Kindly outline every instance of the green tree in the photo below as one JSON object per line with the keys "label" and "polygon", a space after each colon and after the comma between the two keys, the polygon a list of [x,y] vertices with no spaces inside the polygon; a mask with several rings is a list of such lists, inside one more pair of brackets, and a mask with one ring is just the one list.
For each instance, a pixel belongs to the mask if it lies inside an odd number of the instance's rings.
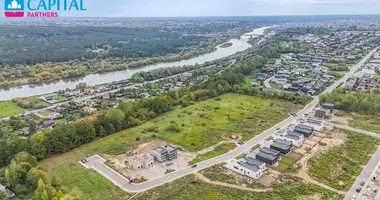
{"label": "green tree", "polygon": [[48,182],[48,178],[45,172],[36,168],[32,168],[27,174],[27,181],[33,189],[37,188],[38,184],[38,182],[40,179],[44,181],[45,183]]}
{"label": "green tree", "polygon": [[79,136],[80,137],[80,141],[82,144],[87,143],[94,140],[96,137],[96,133],[95,128],[93,123],[87,120],[81,120],[75,124],[76,132]]}

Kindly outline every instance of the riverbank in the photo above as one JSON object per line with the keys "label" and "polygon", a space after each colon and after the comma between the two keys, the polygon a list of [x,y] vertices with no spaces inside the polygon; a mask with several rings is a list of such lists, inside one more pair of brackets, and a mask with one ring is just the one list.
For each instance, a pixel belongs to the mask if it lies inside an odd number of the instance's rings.
{"label": "riverbank", "polygon": [[[11,88],[8,90],[4,90],[0,91],[0,101],[10,100],[17,97],[26,97],[46,94],[47,93],[52,93],[60,90],[64,90],[67,88],[72,89],[76,87],[79,83],[87,83],[87,85],[97,85],[111,82],[116,81],[124,80],[130,78],[134,73],[156,69],[160,68],[164,68],[188,65],[202,64],[206,62],[220,59],[237,53],[246,50],[252,46],[248,43],[249,37],[242,37],[239,39],[232,39],[228,42],[233,44],[232,46],[227,48],[223,48],[217,47],[216,51],[189,59],[174,62],[153,64],[137,68],[133,68],[117,71],[95,74],[90,74],[83,77],[72,80],[62,80],[51,83],[45,84],[41,86],[31,87],[27,85],[20,86],[16,88]],[[255,33],[259,33],[264,34],[265,30],[271,27],[263,27],[252,31]]]}

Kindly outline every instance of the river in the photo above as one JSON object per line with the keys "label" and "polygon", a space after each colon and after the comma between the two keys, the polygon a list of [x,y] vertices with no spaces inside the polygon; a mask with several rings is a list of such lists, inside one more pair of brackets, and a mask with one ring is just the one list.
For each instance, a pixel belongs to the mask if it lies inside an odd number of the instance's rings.
{"label": "river", "polygon": [[42,86],[30,87],[29,85],[25,85],[18,87],[11,88],[7,90],[0,90],[0,101],[10,100],[17,97],[25,97],[41,95],[58,91],[64,89],[68,88],[72,89],[76,87],[79,83],[86,83],[89,85],[96,85],[116,81],[123,80],[131,77],[132,74],[143,71],[147,71],[160,68],[164,68],[187,65],[202,64],[208,61],[211,61],[223,58],[245,50],[252,46],[247,42],[252,35],[263,35],[265,30],[271,27],[264,27],[255,29],[251,32],[242,35],[240,39],[235,38],[228,41],[234,45],[226,48],[221,48],[218,46],[216,51],[193,58],[174,62],[162,63],[155,64],[132,69],[104,73],[98,74],[91,74],[79,79],[73,80],[64,80],[46,84],[40,85]]}

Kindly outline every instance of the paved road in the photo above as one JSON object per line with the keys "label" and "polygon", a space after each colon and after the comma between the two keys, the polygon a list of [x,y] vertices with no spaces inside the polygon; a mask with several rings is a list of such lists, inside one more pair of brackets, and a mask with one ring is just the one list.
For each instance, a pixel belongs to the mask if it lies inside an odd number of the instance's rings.
{"label": "paved road", "polygon": [[[143,192],[155,187],[162,185],[166,183],[183,177],[189,174],[208,168],[212,166],[226,161],[232,159],[237,156],[249,150],[253,146],[264,140],[272,135],[276,132],[278,128],[286,128],[289,124],[296,123],[299,119],[303,118],[304,114],[311,112],[319,103],[319,97],[315,97],[304,109],[297,113],[297,117],[290,117],[246,142],[245,144],[238,147],[231,151],[217,157],[198,163],[197,167],[193,168],[190,166],[173,172],[169,174],[164,175],[161,177],[139,184],[129,184],[122,175],[111,169],[106,167],[102,164],[102,160],[97,157],[90,159],[90,164],[91,162],[93,168],[113,183],[118,186],[122,189],[127,192]],[[348,73],[344,77],[337,81],[325,90],[322,94],[326,94],[329,93],[342,83],[343,83],[355,73],[364,63],[368,61],[371,57],[377,50],[377,48],[373,50],[356,65],[352,67]]]}
{"label": "paved road", "polygon": [[272,88],[272,85],[271,87],[270,82],[276,77],[274,76],[273,76],[269,78],[264,81],[264,84],[266,88]]}
{"label": "paved road", "polygon": [[[354,194],[355,195],[357,200],[360,200],[363,192],[364,192],[368,185],[370,180],[374,173],[379,167],[380,162],[380,147],[378,147],[377,151],[374,153],[372,157],[364,168],[361,173],[357,178],[355,182],[347,193],[346,192],[345,200],[351,200]],[[365,184],[362,188],[361,192],[359,193],[356,192],[356,189],[360,187],[361,187],[360,184],[361,182],[365,182]]]}

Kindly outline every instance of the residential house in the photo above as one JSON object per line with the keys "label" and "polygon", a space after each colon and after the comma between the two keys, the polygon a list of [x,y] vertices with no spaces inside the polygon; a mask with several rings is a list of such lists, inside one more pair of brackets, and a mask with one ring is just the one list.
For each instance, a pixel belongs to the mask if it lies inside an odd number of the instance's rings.
{"label": "residential house", "polygon": [[315,128],[313,129],[320,132],[322,131],[324,126],[323,121],[316,119],[312,118],[308,118],[306,121],[305,125]]}
{"label": "residential house", "polygon": [[51,127],[55,125],[55,123],[53,119],[48,119],[50,120],[45,120],[43,123],[43,127]]}
{"label": "residential house", "polygon": [[331,116],[331,111],[328,109],[322,108],[318,108],[315,112],[315,117],[318,118],[325,119],[325,118],[329,119]]}
{"label": "residential house", "polygon": [[49,95],[44,95],[42,98],[47,101],[53,101],[57,99],[57,94],[47,94]]}
{"label": "residential house", "polygon": [[96,108],[89,107],[87,106],[82,108],[83,112],[84,112],[88,114],[92,114],[98,111],[97,110]]}
{"label": "residential house", "polygon": [[269,165],[272,165],[276,163],[280,158],[280,151],[275,150],[270,148],[264,147],[259,150],[259,153],[256,154],[256,159],[257,159],[264,162]]}
{"label": "residential house", "polygon": [[264,171],[266,168],[266,167],[265,163],[259,160],[250,157],[247,158],[242,160],[237,161],[236,159],[231,160],[232,168],[228,167],[232,170],[242,175],[247,176],[250,178],[255,179],[257,179],[263,175]]}
{"label": "residential house", "polygon": [[283,138],[283,140],[290,142],[292,142],[293,145],[297,147],[300,147],[302,144],[304,140],[304,136],[303,134],[292,131],[289,131]]}
{"label": "residential house", "polygon": [[312,136],[314,131],[314,127],[313,129],[312,127],[300,124],[298,125],[294,128],[294,131],[300,133],[304,135],[304,137],[308,138]]}
{"label": "residential house", "polygon": [[169,161],[177,158],[177,148],[174,147],[170,145],[167,145],[163,147],[158,147],[152,150],[151,154],[157,161],[162,163],[163,162]]}
{"label": "residential house", "polygon": [[153,167],[154,163],[154,157],[151,155],[147,153],[143,153],[145,154],[136,155],[131,158],[128,163],[128,167],[133,169],[136,170],[144,169],[148,168]]}
{"label": "residential house", "polygon": [[275,139],[271,145],[270,144],[270,148],[274,149],[275,150],[279,151],[283,154],[285,155],[289,153],[291,150],[293,146],[292,142],[287,141],[282,139]]}
{"label": "residential house", "polygon": [[331,110],[329,111],[332,112],[333,112],[334,108],[334,104],[328,103],[324,103],[322,106],[322,108],[327,109]]}

